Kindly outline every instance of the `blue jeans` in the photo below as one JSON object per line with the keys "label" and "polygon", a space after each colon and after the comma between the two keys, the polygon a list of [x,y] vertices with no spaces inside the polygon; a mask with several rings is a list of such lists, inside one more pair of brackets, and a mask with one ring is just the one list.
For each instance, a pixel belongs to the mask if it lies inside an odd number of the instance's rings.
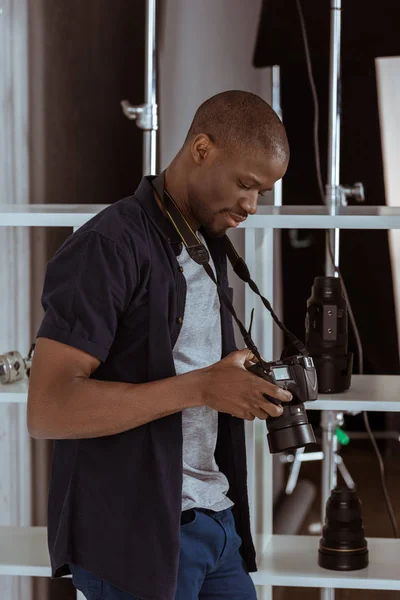
{"label": "blue jeans", "polygon": [[[236,532],[231,509],[215,512],[195,509],[185,512],[186,521],[181,526],[181,545],[177,589],[175,600],[256,600],[256,594],[254,585],[239,551],[241,539]],[[70,564],[73,584],[83,593],[88,600],[142,600],[119,589],[76,565]]]}

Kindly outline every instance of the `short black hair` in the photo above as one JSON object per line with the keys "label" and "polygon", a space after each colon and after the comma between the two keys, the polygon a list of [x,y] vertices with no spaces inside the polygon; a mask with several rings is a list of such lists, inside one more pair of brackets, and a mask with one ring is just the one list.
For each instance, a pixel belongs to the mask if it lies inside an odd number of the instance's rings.
{"label": "short black hair", "polygon": [[284,126],[280,119],[270,105],[260,97],[250,92],[235,90],[229,90],[213,96],[200,105],[196,112],[184,144],[189,143],[195,136],[202,133],[207,134],[214,143],[230,152],[248,152],[253,150],[262,149],[271,157],[285,160],[289,160],[289,146]]}

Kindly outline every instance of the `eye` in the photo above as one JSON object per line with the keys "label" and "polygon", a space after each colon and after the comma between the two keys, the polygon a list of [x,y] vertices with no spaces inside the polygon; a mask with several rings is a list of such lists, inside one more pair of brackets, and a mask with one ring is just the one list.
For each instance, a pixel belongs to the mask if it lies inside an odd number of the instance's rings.
{"label": "eye", "polygon": [[238,186],[244,189],[249,190],[250,188],[250,186],[246,186],[243,182],[239,180],[238,184],[240,185]]}

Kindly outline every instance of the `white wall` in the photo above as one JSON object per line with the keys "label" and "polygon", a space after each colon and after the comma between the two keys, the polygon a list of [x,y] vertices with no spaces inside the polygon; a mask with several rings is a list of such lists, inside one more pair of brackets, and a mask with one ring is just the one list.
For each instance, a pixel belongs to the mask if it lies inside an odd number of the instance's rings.
{"label": "white wall", "polygon": [[260,93],[261,70],[252,68],[252,59],[261,7],[261,0],[203,0],[199,2],[195,0],[166,0],[164,13],[162,17],[163,28],[160,45],[160,71],[159,78],[161,85],[160,118],[161,130],[161,168],[165,167],[182,144],[196,109],[207,98],[217,93],[230,89],[240,89]]}
{"label": "white wall", "polygon": [[[270,84],[270,69],[253,69],[252,62],[261,8],[261,0],[166,0],[161,18],[160,65],[159,81],[160,85],[160,168],[165,169],[183,143],[195,112],[199,105],[210,96],[229,89],[240,89],[259,94],[265,98],[269,96]],[[232,279],[238,312],[243,316],[244,302],[244,292],[241,284]],[[231,237],[239,252],[244,253],[244,236],[242,231],[231,232]]]}

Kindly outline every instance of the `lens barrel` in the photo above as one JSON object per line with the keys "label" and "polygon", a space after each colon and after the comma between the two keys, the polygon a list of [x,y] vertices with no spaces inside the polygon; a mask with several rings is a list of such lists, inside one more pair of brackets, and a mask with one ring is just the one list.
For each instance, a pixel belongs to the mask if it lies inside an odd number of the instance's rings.
{"label": "lens barrel", "polygon": [[332,492],[327,502],[325,523],[320,541],[318,563],[322,568],[339,571],[349,571],[362,569],[368,566],[369,560],[368,546],[364,534],[361,511],[361,503],[355,490],[347,488],[336,487]]}
{"label": "lens barrel", "polygon": [[283,411],[282,415],[267,422],[268,435],[267,436],[269,447],[271,454],[277,453],[306,446],[316,442],[315,435],[312,427],[308,421],[306,410],[303,404],[292,402],[283,406]]}
{"label": "lens barrel", "polygon": [[353,354],[348,352],[348,321],[347,304],[343,294],[340,278],[319,276],[315,278],[311,296],[307,302],[306,329],[306,346],[314,361],[318,376],[318,387],[320,393],[340,393],[350,388],[353,363]]}

